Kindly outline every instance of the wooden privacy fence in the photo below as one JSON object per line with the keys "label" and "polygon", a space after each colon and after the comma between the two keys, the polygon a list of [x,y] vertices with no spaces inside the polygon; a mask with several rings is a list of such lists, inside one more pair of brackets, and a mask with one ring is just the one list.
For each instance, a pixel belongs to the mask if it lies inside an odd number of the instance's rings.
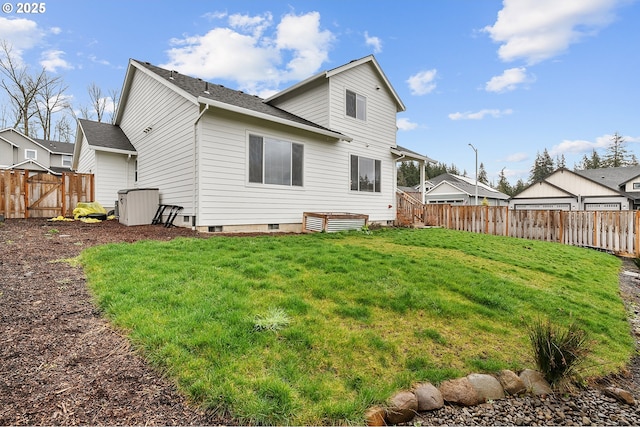
{"label": "wooden privacy fence", "polygon": [[577,246],[594,248],[625,256],[640,257],[640,211],[570,211],[548,210],[510,210],[506,207],[474,206],[457,206],[445,204],[424,204],[398,192],[398,222],[405,225],[418,223],[430,226],[439,226],[450,229],[480,233],[554,242]]}
{"label": "wooden privacy fence", "polygon": [[59,216],[71,216],[74,209],[79,202],[87,202],[94,201],[94,174],[62,173],[61,176],[24,170],[6,170],[0,172],[0,213],[6,218],[47,218]]}

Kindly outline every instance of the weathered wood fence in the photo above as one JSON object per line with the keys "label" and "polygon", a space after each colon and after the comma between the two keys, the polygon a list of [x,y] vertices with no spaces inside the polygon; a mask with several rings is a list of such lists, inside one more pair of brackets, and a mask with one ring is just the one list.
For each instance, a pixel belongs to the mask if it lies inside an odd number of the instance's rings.
{"label": "weathered wood fence", "polygon": [[0,172],[0,213],[6,218],[46,218],[58,216],[71,216],[78,202],[87,202],[94,201],[94,176],[90,174],[64,173],[60,176],[50,174],[24,170],[6,170]]}
{"label": "weathered wood fence", "polygon": [[398,221],[402,224],[423,224],[429,226],[439,226],[450,229],[480,233],[554,242],[577,246],[594,248],[625,256],[640,257],[640,211],[570,211],[548,210],[510,210],[506,207],[478,206],[457,206],[445,204],[423,204],[416,200],[398,193]]}

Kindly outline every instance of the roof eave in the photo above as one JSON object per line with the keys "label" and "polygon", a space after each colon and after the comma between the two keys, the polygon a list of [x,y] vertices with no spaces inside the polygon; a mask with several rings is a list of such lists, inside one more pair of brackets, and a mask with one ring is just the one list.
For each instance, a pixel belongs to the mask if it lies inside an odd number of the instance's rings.
{"label": "roof eave", "polygon": [[198,102],[213,107],[253,117],[258,118],[296,128],[339,140],[352,141],[353,138],[337,132],[318,128],[267,114],[229,104],[203,97],[198,97]]}

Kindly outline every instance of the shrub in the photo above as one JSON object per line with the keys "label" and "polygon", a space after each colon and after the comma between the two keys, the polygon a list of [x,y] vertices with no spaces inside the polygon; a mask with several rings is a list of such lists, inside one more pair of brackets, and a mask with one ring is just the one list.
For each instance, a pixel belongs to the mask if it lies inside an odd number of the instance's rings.
{"label": "shrub", "polygon": [[539,370],[552,385],[557,385],[560,381],[569,379],[575,372],[576,367],[584,360],[589,352],[587,334],[574,321],[566,328],[553,324],[548,320],[544,322],[539,319],[529,327],[529,336],[533,349],[535,361]]}

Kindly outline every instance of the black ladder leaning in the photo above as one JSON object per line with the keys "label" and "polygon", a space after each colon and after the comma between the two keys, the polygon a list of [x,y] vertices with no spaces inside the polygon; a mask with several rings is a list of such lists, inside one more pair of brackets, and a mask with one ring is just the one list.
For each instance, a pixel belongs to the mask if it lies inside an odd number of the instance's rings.
{"label": "black ladder leaning", "polygon": [[171,205],[159,204],[158,208],[152,221],[152,224],[163,224],[163,216],[166,209],[169,209],[169,213],[167,219],[164,223],[164,227],[169,227],[173,226],[173,222],[178,214],[179,211],[184,207],[176,205]]}

